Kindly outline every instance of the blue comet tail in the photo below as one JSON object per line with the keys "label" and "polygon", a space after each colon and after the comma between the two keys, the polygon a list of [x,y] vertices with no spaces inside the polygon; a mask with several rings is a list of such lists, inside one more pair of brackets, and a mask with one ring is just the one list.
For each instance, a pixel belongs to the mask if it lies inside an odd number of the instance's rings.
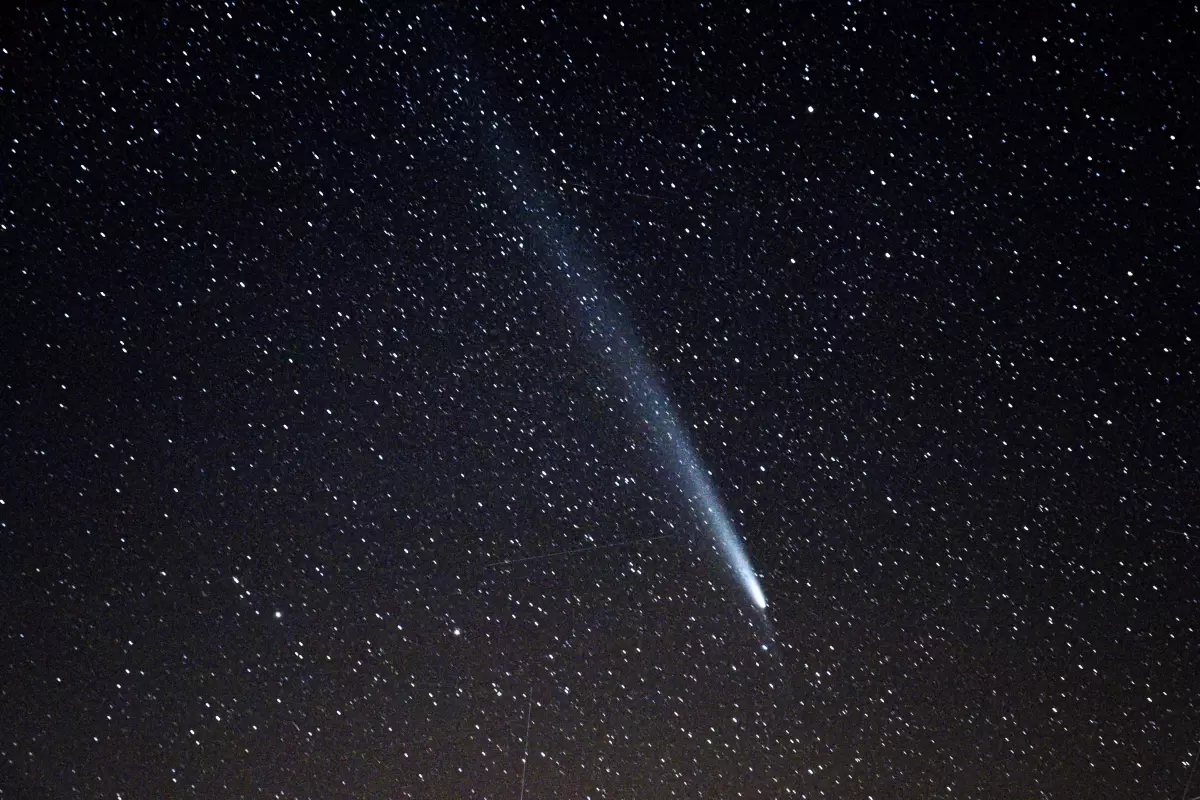
{"label": "blue comet tail", "polygon": [[673,410],[668,397],[644,355],[637,338],[623,322],[619,306],[609,300],[587,275],[591,271],[569,263],[566,254],[587,252],[576,233],[580,228],[569,223],[565,214],[553,211],[552,193],[528,176],[520,152],[508,139],[498,123],[484,128],[491,144],[490,152],[498,159],[500,185],[511,189],[513,202],[533,228],[540,231],[550,251],[558,254],[556,274],[576,310],[584,337],[606,361],[625,386],[629,401],[637,405],[665,467],[675,472],[698,515],[712,535],[715,549],[734,575],[756,609],[761,612],[767,608],[767,600],[730,519],[709,476]]}
{"label": "blue comet tail", "polygon": [[630,400],[636,403],[652,433],[651,438],[664,462],[680,476],[691,502],[697,506],[698,515],[712,534],[716,550],[742,587],[757,610],[765,610],[768,602],[731,520],[722,505],[715,487],[678,420],[665,391],[651,371],[633,334],[625,333],[618,313],[611,310],[585,277],[564,263],[559,270],[571,282],[586,316],[585,327],[593,344],[606,358],[625,385]]}

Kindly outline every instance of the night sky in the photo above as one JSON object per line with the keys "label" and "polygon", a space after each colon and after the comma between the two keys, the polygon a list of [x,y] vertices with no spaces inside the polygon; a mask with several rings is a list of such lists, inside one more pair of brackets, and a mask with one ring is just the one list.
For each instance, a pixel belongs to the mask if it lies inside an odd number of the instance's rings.
{"label": "night sky", "polygon": [[0,588],[0,796],[7,798],[949,798],[1180,798],[1200,793],[1200,405],[1197,126],[1200,13],[1182,4],[1091,4],[645,3],[632,10],[592,3],[167,3],[27,4],[0,20]]}

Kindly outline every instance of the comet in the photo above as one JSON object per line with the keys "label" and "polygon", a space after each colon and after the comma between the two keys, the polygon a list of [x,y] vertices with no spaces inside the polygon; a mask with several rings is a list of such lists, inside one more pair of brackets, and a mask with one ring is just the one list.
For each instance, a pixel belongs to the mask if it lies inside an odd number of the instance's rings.
{"label": "comet", "polygon": [[768,601],[733,523],[722,502],[716,487],[677,415],[662,382],[653,369],[638,339],[626,323],[617,305],[596,288],[586,274],[561,258],[557,270],[580,312],[580,323],[590,344],[601,354],[626,390],[626,397],[635,406],[662,463],[678,480],[698,519],[708,531],[715,549],[755,609],[764,613]]}
{"label": "comet", "polygon": [[581,334],[608,365],[619,383],[624,385],[627,399],[636,406],[666,471],[675,475],[697,518],[709,535],[714,548],[764,623],[768,601],[734,525],[707,470],[676,413],[661,379],[657,376],[632,326],[625,322],[620,304],[590,276],[599,272],[586,258],[587,248],[577,226],[555,200],[557,194],[544,185],[509,135],[502,117],[481,105],[482,138],[497,170],[497,189],[504,193],[541,245],[544,255],[563,299],[576,310]]}

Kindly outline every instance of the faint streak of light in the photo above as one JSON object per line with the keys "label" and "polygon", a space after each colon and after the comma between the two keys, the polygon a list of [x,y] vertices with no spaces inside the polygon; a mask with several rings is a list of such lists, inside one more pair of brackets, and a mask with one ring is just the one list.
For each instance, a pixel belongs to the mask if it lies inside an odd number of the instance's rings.
{"label": "faint streak of light", "polygon": [[520,800],[523,800],[525,792],[529,740],[531,724],[532,696],[532,685],[529,686],[528,697],[526,723],[526,727],[524,739],[524,751],[522,763],[522,771],[520,789]]}
{"label": "faint streak of light", "polygon": [[564,556],[601,549],[607,549],[625,547],[666,538],[671,538],[673,534],[663,534],[656,536],[648,537],[609,544],[601,544],[552,552],[545,554],[505,560],[487,563],[481,566],[488,568]]}
{"label": "faint streak of light", "polygon": [[[1188,775],[1182,794],[1181,793],[1182,800],[1197,800],[1197,798],[1188,798],[1190,787],[1198,765],[1200,761],[1195,762],[1197,763],[1193,763]],[[1200,740],[1198,740],[1197,745],[1198,755],[1200,755]],[[1189,752],[1188,757],[1191,757]]]}
{"label": "faint streak of light", "polygon": [[661,196],[626,190],[610,189],[604,189],[597,186],[584,183],[576,183],[570,182],[563,180],[562,185],[573,188],[582,189],[586,191],[599,193],[608,192],[618,195],[634,196],[641,197],[645,199],[657,200],[665,202],[673,202],[671,198]]}

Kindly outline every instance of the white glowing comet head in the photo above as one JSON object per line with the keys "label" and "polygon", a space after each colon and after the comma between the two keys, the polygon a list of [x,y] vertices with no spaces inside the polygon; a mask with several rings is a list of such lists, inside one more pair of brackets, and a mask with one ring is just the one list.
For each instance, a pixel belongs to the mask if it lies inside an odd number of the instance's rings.
{"label": "white glowing comet head", "polygon": [[706,520],[713,531],[717,548],[723,559],[748,596],[755,608],[761,611],[766,609],[768,604],[765,594],[728,516],[716,498],[714,490],[706,475],[696,467],[695,473],[688,476],[694,482],[701,485],[701,491],[709,493],[709,499],[704,506]]}

